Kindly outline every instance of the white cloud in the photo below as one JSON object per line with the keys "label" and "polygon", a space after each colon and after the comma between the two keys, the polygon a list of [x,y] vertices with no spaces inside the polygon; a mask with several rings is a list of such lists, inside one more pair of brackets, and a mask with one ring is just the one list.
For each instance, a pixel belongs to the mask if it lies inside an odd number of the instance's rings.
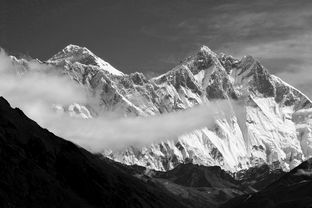
{"label": "white cloud", "polygon": [[138,145],[150,143],[165,139],[174,139],[180,135],[205,126],[210,126],[214,124],[216,115],[226,117],[230,113],[223,112],[230,112],[230,107],[226,101],[198,106],[188,110],[149,117],[132,117],[122,118],[117,116],[112,113],[104,113],[101,117],[90,119],[84,119],[75,117],[71,117],[67,114],[60,114],[53,111],[52,107],[54,104],[67,105],[74,103],[78,103],[83,104],[87,102],[88,95],[84,88],[78,85],[74,82],[56,74],[54,69],[43,64],[32,62],[28,65],[28,72],[19,75],[17,72],[23,71],[19,65],[12,64],[11,59],[2,51],[0,54],[0,95],[5,97],[14,107],[19,107],[31,118],[38,122],[39,124],[64,138],[72,141],[88,149],[96,152],[101,151],[107,148],[120,148],[129,145]]}
{"label": "white cloud", "polygon": [[[19,64],[12,62],[11,58],[2,50],[0,52],[0,94],[9,100],[12,105],[20,107],[27,112],[35,112],[28,109],[33,109],[38,105],[49,105],[53,103],[58,103],[62,105],[67,105],[74,102],[85,102],[87,98],[85,89],[64,77],[61,77],[54,72],[57,70],[52,70],[49,66],[33,61],[27,62],[26,70]],[[32,117],[41,117],[40,112],[36,115],[28,115]]]}
{"label": "white cloud", "polygon": [[85,120],[76,118],[62,117],[53,116],[52,122],[53,120],[52,128],[61,135],[93,151],[101,151],[105,149],[105,147],[116,148],[120,148],[129,145],[140,145],[147,144],[167,139],[175,139],[181,135],[206,126],[211,127],[215,124],[216,118],[221,116],[227,118],[226,114],[230,112],[230,105],[224,101],[217,101],[217,103],[213,103],[202,105],[183,111],[148,117],[138,117],[116,118],[104,115],[98,118]]}

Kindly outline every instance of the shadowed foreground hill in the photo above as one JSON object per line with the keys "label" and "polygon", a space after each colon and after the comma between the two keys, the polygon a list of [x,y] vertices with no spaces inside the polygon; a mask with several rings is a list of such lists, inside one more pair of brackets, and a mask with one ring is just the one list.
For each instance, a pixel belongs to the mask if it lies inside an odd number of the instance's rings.
{"label": "shadowed foreground hill", "polygon": [[58,137],[37,125],[35,122],[26,117],[22,111],[18,109],[12,109],[7,101],[1,97],[0,104],[0,207],[180,207],[186,207],[170,193],[155,187],[147,182],[137,179],[124,171],[113,163],[102,159],[73,144]]}

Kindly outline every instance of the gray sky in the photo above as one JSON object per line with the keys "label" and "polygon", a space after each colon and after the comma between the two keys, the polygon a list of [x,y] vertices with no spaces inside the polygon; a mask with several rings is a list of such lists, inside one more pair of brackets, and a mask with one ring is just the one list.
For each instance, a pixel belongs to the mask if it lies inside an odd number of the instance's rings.
{"label": "gray sky", "polygon": [[256,57],[272,72],[305,92],[308,96],[312,97],[312,0],[180,0],[49,0],[0,0],[0,45],[14,54],[24,54],[45,60],[70,43],[88,47],[92,51],[125,73],[139,71],[158,74],[167,71],[181,60],[193,53],[203,44],[218,52],[224,52],[237,57],[248,54]]}

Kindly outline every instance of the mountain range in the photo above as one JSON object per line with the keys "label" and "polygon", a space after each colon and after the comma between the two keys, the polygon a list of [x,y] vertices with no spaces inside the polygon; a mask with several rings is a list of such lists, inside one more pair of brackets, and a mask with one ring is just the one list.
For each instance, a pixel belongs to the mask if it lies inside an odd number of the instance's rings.
{"label": "mountain range", "polygon": [[[68,107],[60,106],[63,110],[73,112],[85,118],[98,117],[100,111],[117,111],[126,116],[141,116],[145,117],[165,114],[182,111],[201,104],[222,101],[227,107],[223,112],[226,116],[216,118],[214,124],[179,136],[175,138],[162,138],[161,142],[138,147],[134,145],[117,151],[106,150],[102,152],[105,156],[117,161],[130,165],[138,165],[157,170],[169,170],[181,163],[190,163],[211,166],[219,166],[228,171],[234,172],[261,164],[274,164],[287,171],[293,168],[311,156],[311,140],[309,120],[311,100],[297,89],[289,85],[276,76],[269,73],[267,69],[251,56],[246,56],[240,59],[222,54],[217,54],[204,45],[199,51],[166,73],[153,78],[148,79],[141,73],[124,74],[94,54],[86,48],[74,45],[69,45],[48,60],[41,63],[59,68],[60,73],[83,86],[97,96],[96,101],[101,109],[92,109],[91,104],[75,105]],[[23,66],[27,68],[27,61],[13,59],[18,62],[23,62]]]}
{"label": "mountain range", "polygon": [[[273,75],[253,57],[247,56],[239,59],[223,54],[217,54],[204,45],[197,52],[166,73],[148,80],[142,73],[125,74],[97,56],[85,47],[69,45],[46,61],[34,60],[39,63],[53,68],[57,73],[86,88],[94,95],[98,108],[93,108],[91,103],[74,103],[68,107],[56,104],[57,108],[86,119],[95,119],[101,116],[100,111],[110,111],[121,112],[122,116],[150,117],[185,111],[205,103],[217,103],[221,101],[228,107],[221,109],[224,116],[216,117],[213,124],[186,133],[175,138],[163,138],[158,142],[141,146],[132,145],[119,150],[107,149],[97,154],[93,154],[74,144],[64,140],[47,131],[25,116],[20,109],[12,109],[4,98],[0,98],[1,159],[0,202],[3,207],[40,207],[48,205],[63,207],[69,206],[86,207],[215,207],[230,199],[223,207],[249,207],[257,205],[264,207],[303,207],[311,203],[309,187],[311,180],[310,166],[311,148],[311,100],[297,89]],[[26,73],[31,62],[11,56],[11,61]]]}

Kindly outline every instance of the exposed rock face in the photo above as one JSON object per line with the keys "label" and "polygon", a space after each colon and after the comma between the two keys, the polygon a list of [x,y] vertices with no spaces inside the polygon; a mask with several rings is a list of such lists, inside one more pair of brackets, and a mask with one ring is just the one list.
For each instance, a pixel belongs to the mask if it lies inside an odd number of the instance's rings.
{"label": "exposed rock face", "polygon": [[[171,169],[181,163],[190,162],[210,166],[217,165],[229,171],[236,171],[263,163],[273,164],[277,162],[285,170],[289,170],[311,155],[312,145],[309,141],[308,130],[303,130],[301,123],[307,124],[301,119],[293,119],[294,113],[311,108],[312,103],[306,96],[277,77],[270,74],[254,57],[248,56],[238,59],[222,54],[216,54],[204,45],[197,53],[166,73],[148,80],[142,73],[125,74],[108,70],[96,56],[86,48],[70,45],[50,59],[46,63],[61,68],[60,72],[81,84],[87,86],[97,97],[102,110],[112,110],[120,112],[124,115],[149,116],[182,110],[193,107],[195,105],[216,100],[226,101],[230,107],[230,112],[223,112],[228,116],[216,120],[214,127],[200,129],[181,136],[175,140],[169,140],[143,147],[130,147],[121,151],[105,153],[108,157],[126,164],[136,164],[158,170],[166,170]],[[96,110],[88,108],[93,116],[97,116]]]}

